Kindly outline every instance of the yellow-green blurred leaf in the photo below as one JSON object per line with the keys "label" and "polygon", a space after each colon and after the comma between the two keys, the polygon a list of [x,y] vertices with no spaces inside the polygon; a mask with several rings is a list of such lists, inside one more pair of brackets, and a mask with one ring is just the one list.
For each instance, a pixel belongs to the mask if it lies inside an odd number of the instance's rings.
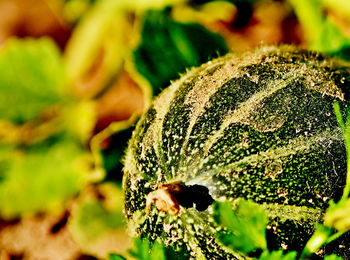
{"label": "yellow-green blurred leaf", "polygon": [[64,114],[64,121],[62,122],[64,125],[64,129],[68,131],[72,136],[81,141],[81,143],[85,143],[91,138],[97,120],[96,109],[96,104],[92,101],[83,101],[74,105],[65,107],[63,114]]}
{"label": "yellow-green blurred leaf", "polygon": [[349,50],[350,48],[350,39],[346,37],[336,25],[332,23],[332,21],[325,16],[321,0],[311,0],[307,1],[299,0],[289,0],[301,24],[304,31],[305,36],[308,42],[309,48],[322,52],[325,52],[334,55],[338,56],[344,59],[350,60]]}
{"label": "yellow-green blurred leaf", "polygon": [[257,259],[262,260],[296,260],[297,258],[297,252],[295,251],[293,251],[286,253],[282,250],[278,250],[280,251],[274,251],[270,252],[268,251],[264,251],[260,257]]}
{"label": "yellow-green blurred leaf", "polygon": [[156,9],[161,9],[168,6],[171,6],[179,4],[188,2],[188,0],[136,0],[132,1],[126,0],[122,0],[123,4],[128,8],[131,9],[141,10]]}
{"label": "yellow-green blurred leaf", "polygon": [[74,239],[82,248],[86,252],[91,254],[97,251],[97,247],[102,247],[107,248],[111,251],[116,251],[121,252],[128,248],[130,241],[125,232],[125,218],[122,212],[123,208],[122,191],[120,187],[112,183],[104,183],[86,190],[80,197],[73,209],[69,222],[69,229]]}
{"label": "yellow-green blurred leaf", "polygon": [[16,39],[12,39],[6,42],[5,46],[0,49],[0,118],[21,123],[37,117],[43,110],[56,103],[63,102],[65,89],[64,90],[65,79],[62,62],[59,51],[55,44],[50,39],[28,39],[24,40]]}
{"label": "yellow-green blurred leaf", "polygon": [[324,218],[324,222],[326,226],[332,227],[338,230],[339,231],[346,231],[350,230],[350,199],[347,199],[345,202],[340,204],[340,205],[336,204],[330,207],[327,211]]}
{"label": "yellow-green blurred leaf", "polygon": [[66,69],[70,84],[72,84],[78,96],[89,97],[93,96],[101,91],[109,82],[114,75],[119,71],[128,47],[127,40],[130,35],[130,30],[126,15],[121,6],[121,2],[113,0],[102,0],[97,2],[86,14],[75,28],[66,48],[64,59]]}
{"label": "yellow-green blurred leaf", "polygon": [[336,11],[348,17],[350,16],[350,1],[346,0],[321,0],[322,4],[327,7]]}
{"label": "yellow-green blurred leaf", "polygon": [[33,214],[42,211],[48,211],[59,212],[62,208],[65,202],[77,193],[85,183],[85,179],[89,169],[90,157],[82,148],[69,140],[54,140],[61,137],[52,137],[51,139],[26,149],[21,149],[10,146],[0,145],[0,152],[0,216],[6,219],[18,217],[22,215]]}

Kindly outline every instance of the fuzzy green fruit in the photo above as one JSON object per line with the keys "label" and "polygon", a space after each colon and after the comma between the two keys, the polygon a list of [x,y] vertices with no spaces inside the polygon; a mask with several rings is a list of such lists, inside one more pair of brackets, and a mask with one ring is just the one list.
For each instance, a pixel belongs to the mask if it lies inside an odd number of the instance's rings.
{"label": "fuzzy green fruit", "polygon": [[[339,198],[345,183],[346,157],[342,134],[333,111],[333,101],[339,101],[344,110],[347,96],[344,88],[350,86],[350,71],[339,62],[321,54],[302,50],[289,46],[263,48],[238,56],[230,54],[212,61],[190,71],[162,92],[139,122],[128,147],[124,167],[125,210],[131,231],[138,236],[161,240],[163,244],[185,249],[194,258],[204,257],[208,259],[237,259],[239,255],[224,247],[214,236],[219,229],[213,219],[211,201],[234,201],[238,199],[251,199],[266,209],[270,219],[268,234],[271,248],[283,247],[288,250],[301,250],[313,232],[315,223],[320,222],[329,200]],[[339,254],[346,255],[349,249],[347,245]]]}

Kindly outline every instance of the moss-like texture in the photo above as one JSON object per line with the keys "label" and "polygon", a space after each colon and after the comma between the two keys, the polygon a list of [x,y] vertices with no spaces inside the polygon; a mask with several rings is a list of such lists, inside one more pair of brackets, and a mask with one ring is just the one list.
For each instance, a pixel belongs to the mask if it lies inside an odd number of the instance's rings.
{"label": "moss-like texture", "polygon": [[[194,207],[181,207],[179,214],[174,216],[160,211],[153,206],[149,214],[145,213],[147,195],[162,185],[178,181],[188,185],[199,185],[207,187],[212,198],[219,201],[227,200],[234,201],[240,198],[251,199],[265,207],[271,219],[269,238],[273,243],[269,246],[300,250],[312,232],[314,223],[319,221],[331,198],[336,199],[341,195],[345,180],[346,158],[342,135],[333,112],[333,101],[339,101],[344,109],[348,94],[345,88],[350,85],[350,71],[339,62],[328,57],[314,52],[302,50],[289,46],[263,48],[237,56],[230,54],[191,70],[163,92],[137,125],[126,154],[124,172],[125,210],[132,232],[136,235],[153,239],[160,239],[167,245],[185,248],[194,259],[204,255],[207,259],[238,259],[239,255],[223,247],[215,238],[215,233],[221,228],[215,226],[211,206],[204,211],[199,211]],[[347,248],[338,254],[345,254]]]}

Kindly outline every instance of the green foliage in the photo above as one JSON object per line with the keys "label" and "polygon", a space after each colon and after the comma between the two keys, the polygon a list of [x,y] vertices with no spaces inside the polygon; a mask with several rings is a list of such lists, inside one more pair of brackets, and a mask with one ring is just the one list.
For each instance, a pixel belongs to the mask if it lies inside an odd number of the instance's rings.
{"label": "green foliage", "polygon": [[0,216],[6,219],[13,218],[25,214],[31,214],[40,211],[58,211],[62,209],[62,204],[80,190],[85,180],[86,169],[89,162],[89,158],[87,154],[81,147],[70,140],[62,138],[57,141],[51,140],[26,148],[21,149],[13,146],[0,145],[0,174],[1,178],[0,187]]}
{"label": "green foliage", "polygon": [[[95,121],[91,104],[83,103],[73,107],[67,107],[62,115],[63,121],[56,125],[59,131],[32,146],[24,146],[20,144],[0,144],[0,218],[11,219],[23,215],[36,213],[42,211],[59,211],[67,200],[78,193],[85,183],[91,160],[89,151],[80,144],[88,140]],[[67,104],[65,71],[59,50],[50,39],[22,39],[7,41],[0,51],[0,121],[10,121],[17,124],[37,119],[44,110],[58,104]],[[155,95],[173,79],[177,78],[186,68],[199,65],[210,58],[224,54],[228,49],[223,39],[198,24],[184,24],[173,21],[167,9],[166,11],[148,11],[144,18],[140,45],[134,52],[135,67],[152,84]],[[100,5],[87,16],[87,22],[83,22],[74,42],[70,47],[71,55],[66,57],[66,68],[72,78],[78,78],[88,70],[88,65],[99,53],[99,47],[109,42],[108,59],[105,65],[110,70],[106,81],[114,77],[123,61],[125,50],[119,52],[123,45],[122,39],[113,19],[115,12],[122,13],[120,6],[141,6],[145,9],[156,5],[151,1],[140,0],[132,2],[124,0],[122,4],[109,0]],[[230,203],[219,203],[215,205],[217,222],[226,228],[227,232],[220,233],[219,237],[223,243],[234,250],[245,254],[261,249],[262,253],[259,259],[278,259],[289,260],[296,259],[297,252],[267,251],[265,232],[267,216],[259,206],[249,201],[241,201],[235,210]],[[343,10],[350,12],[348,0],[290,0],[305,30],[311,48],[350,60],[350,41],[324,14],[323,5],[344,6]],[[92,241],[101,234],[120,227],[123,220],[120,207],[112,212],[106,209],[100,201],[85,201],[77,206],[70,222],[74,235],[82,241]],[[350,205],[348,197],[350,190],[350,173],[342,201],[331,205],[325,216],[325,225],[331,228],[320,225],[305,249],[305,256],[309,255],[332,240],[332,234],[338,230],[334,237],[338,237],[349,230]],[[130,253],[137,259],[187,259],[186,255],[176,254],[170,249],[164,248],[157,242],[153,244],[146,240],[135,239],[135,247]],[[340,109],[336,104],[335,110],[342,129],[348,154],[350,150],[350,141],[349,120],[341,116]],[[104,157],[104,169],[112,169],[120,158],[123,150],[120,144],[116,144],[117,148]],[[110,260],[127,259],[120,255],[110,254]],[[342,258],[334,255],[323,258],[327,260],[337,260]],[[182,1],[158,1],[163,6],[169,3]],[[98,1],[86,0],[89,5]],[[124,17],[120,16],[118,21],[123,21]],[[105,9],[110,11],[106,17]],[[258,0],[246,0],[251,3]],[[86,40],[87,44],[80,44]]]}
{"label": "green foliage", "polygon": [[327,8],[336,12],[340,14],[340,15],[344,15],[344,17],[349,17],[350,15],[350,1],[346,0],[320,0],[323,5]]}
{"label": "green foliage", "polygon": [[261,260],[293,260],[297,259],[297,252],[294,251],[286,253],[281,250],[277,251],[268,252],[270,251],[264,251],[258,259]]}
{"label": "green foliage", "polygon": [[[95,242],[99,238],[124,226],[124,216],[122,213],[122,204],[117,202],[122,196],[122,190],[114,184],[110,183],[105,183],[103,186],[107,192],[105,194],[107,202],[103,203],[97,197],[87,196],[85,198],[81,198],[72,212],[69,225],[69,229],[75,240],[81,244],[83,248]],[[114,208],[107,208],[105,204],[111,204]],[[116,200],[111,199],[116,197]]]}
{"label": "green foliage", "polygon": [[[134,238],[134,243],[133,248],[129,250],[129,254],[135,259],[140,260],[151,260],[155,259],[166,260],[181,260],[190,259],[189,255],[182,250],[177,251],[171,247],[165,247],[156,241],[152,243],[146,239]],[[119,260],[128,259],[123,256],[118,254],[109,254],[109,260]]]}
{"label": "green foliage", "polygon": [[[320,248],[325,245],[333,241],[341,236],[350,229],[349,212],[349,208],[350,180],[350,160],[349,156],[350,146],[350,111],[348,106],[346,110],[345,119],[341,111],[340,105],[337,101],[334,104],[334,112],[336,116],[344,138],[345,147],[347,152],[347,169],[346,184],[344,188],[342,197],[338,202],[330,201],[330,204],[325,214],[324,220],[324,224],[319,224],[316,229],[313,235],[309,240],[305,247],[304,251],[302,253],[302,257],[307,256],[315,252]],[[324,259],[343,259],[333,255],[332,255]]]}
{"label": "green foliage", "polygon": [[318,224],[314,233],[307,243],[303,251],[302,256],[305,256],[310,255],[320,249],[327,241],[332,231],[331,229],[324,226],[320,224]]}
{"label": "green foliage", "polygon": [[[90,171],[91,159],[88,151],[82,146],[93,126],[95,116],[90,105],[83,103],[74,105],[69,100],[65,82],[65,74],[60,52],[54,43],[50,39],[42,38],[43,39],[8,40],[0,53],[0,122],[3,123],[0,136],[0,217],[7,219],[15,218],[23,215],[32,214],[43,211],[58,212],[62,209],[65,202],[80,191],[87,179],[87,175]],[[63,105],[58,109],[42,120],[41,114],[51,107],[55,107],[59,105]]]}
{"label": "green foliage", "polygon": [[131,255],[137,259],[142,260],[151,260],[155,259],[160,260],[166,260],[166,258],[165,249],[157,242],[153,243],[153,244],[146,240],[139,239],[135,239],[134,242],[134,248],[130,252]]}
{"label": "green foliage", "polygon": [[80,22],[75,28],[74,32],[69,41],[66,47],[64,55],[64,61],[67,77],[70,84],[74,84],[90,72],[91,66],[101,54],[100,51],[103,50],[104,56],[99,66],[104,72],[102,77],[100,77],[97,90],[90,93],[91,90],[87,90],[83,93],[84,97],[92,96],[102,89],[120,69],[121,64],[123,60],[123,56],[126,52],[126,48],[124,39],[126,31],[124,16],[121,10],[121,1],[102,0],[96,2],[88,9]]}
{"label": "green foliage", "polygon": [[343,258],[338,256],[334,254],[327,256],[324,257],[324,260],[343,260]]}
{"label": "green foliage", "polygon": [[151,84],[153,88],[153,94],[158,94],[160,89],[168,85],[170,81],[179,77],[179,74],[185,72],[186,68],[197,66],[207,61],[212,58],[225,54],[228,50],[224,41],[220,36],[209,31],[199,24],[184,24],[176,22],[170,17],[169,10],[161,11],[157,11],[153,10],[146,13],[143,23],[141,36],[142,42],[134,52],[134,61],[137,69]]}
{"label": "green foliage", "polygon": [[337,203],[332,202],[325,215],[324,220],[324,224],[329,227],[333,227],[337,230],[342,232],[346,232],[350,230],[350,200],[349,198],[344,201]]}
{"label": "green foliage", "polygon": [[346,37],[334,23],[328,18],[324,15],[324,9],[321,0],[311,0],[307,1],[299,0],[288,0],[292,5],[295,12],[304,30],[309,44],[309,48],[314,49],[321,52],[325,52],[339,57],[343,59],[350,60],[350,39]]}
{"label": "green foliage", "polygon": [[250,201],[241,200],[236,209],[232,209],[232,205],[230,202],[218,203],[215,204],[215,218],[218,224],[228,229],[228,233],[219,233],[219,238],[221,242],[235,251],[239,251],[247,254],[257,249],[267,249],[266,240],[266,226],[268,222],[268,219],[266,214],[262,208],[254,202]]}
{"label": "green foliage", "polygon": [[109,260],[126,260],[126,258],[120,255],[114,254],[110,254],[109,256]]}
{"label": "green foliage", "polygon": [[50,39],[41,39],[35,40],[31,39],[23,40],[18,40],[14,39],[8,41],[2,49],[0,53],[0,119],[3,119],[21,123],[28,120],[35,118],[46,108],[52,105],[63,101],[65,80],[63,66],[59,51],[55,44]]}

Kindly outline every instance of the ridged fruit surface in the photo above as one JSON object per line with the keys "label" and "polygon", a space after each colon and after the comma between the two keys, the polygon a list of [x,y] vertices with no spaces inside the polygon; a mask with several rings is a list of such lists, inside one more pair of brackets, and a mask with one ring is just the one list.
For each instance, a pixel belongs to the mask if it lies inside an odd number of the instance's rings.
{"label": "ridged fruit surface", "polygon": [[[138,123],[126,153],[124,170],[125,210],[132,234],[154,240],[159,238],[164,244],[185,249],[194,259],[203,256],[207,259],[235,259],[241,256],[224,247],[215,239],[215,234],[220,228],[213,222],[211,201],[234,201],[238,199],[249,199],[263,205],[270,218],[268,234],[271,248],[283,247],[289,250],[302,248],[312,233],[314,224],[320,221],[330,199],[340,198],[345,181],[346,157],[342,134],[333,111],[333,103],[338,100],[344,110],[348,98],[345,89],[350,87],[349,69],[339,62],[324,55],[287,46],[265,47],[238,55],[230,54],[207,63],[198,68],[192,69],[162,92]],[[172,185],[184,187],[188,190],[200,188],[185,198],[175,188],[164,188]],[[177,202],[178,209],[168,209],[160,201],[163,194],[168,200]],[[165,194],[155,192],[163,189]],[[340,254],[345,254],[346,247]]]}

